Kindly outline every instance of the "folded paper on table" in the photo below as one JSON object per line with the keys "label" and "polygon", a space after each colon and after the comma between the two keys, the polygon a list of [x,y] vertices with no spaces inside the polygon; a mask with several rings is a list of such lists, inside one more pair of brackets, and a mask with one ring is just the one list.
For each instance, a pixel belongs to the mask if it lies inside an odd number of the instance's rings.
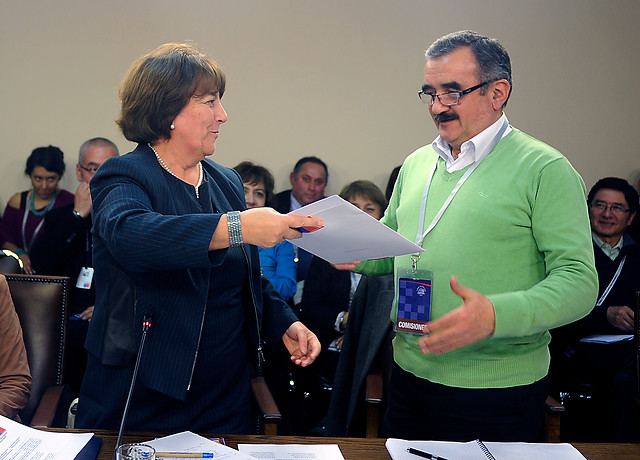
{"label": "folded paper on table", "polygon": [[323,220],[324,227],[316,231],[304,233],[301,238],[288,240],[293,244],[333,264],[384,258],[422,252],[423,249],[378,221],[368,214],[336,195],[333,195],[305,206],[289,213],[290,215],[305,216],[311,216]]}
{"label": "folded paper on table", "polygon": [[489,459],[502,460],[544,460],[548,459],[579,460],[586,460],[584,456],[574,447],[570,444],[562,443],[534,443],[512,442],[482,442],[478,440],[467,442],[421,441],[409,441],[400,439],[388,438],[385,444],[390,455],[393,460],[419,460],[419,456],[412,454],[407,451],[409,447],[437,456],[451,460],[463,459],[468,460],[485,460]]}
{"label": "folded paper on table", "polygon": [[[251,457],[227,446],[215,441],[206,438],[189,431],[185,431],[144,442],[153,447],[158,452],[173,452],[196,453],[206,453],[213,454],[209,458],[238,460],[243,459],[250,459]],[[170,457],[157,456],[156,459],[168,458]]]}

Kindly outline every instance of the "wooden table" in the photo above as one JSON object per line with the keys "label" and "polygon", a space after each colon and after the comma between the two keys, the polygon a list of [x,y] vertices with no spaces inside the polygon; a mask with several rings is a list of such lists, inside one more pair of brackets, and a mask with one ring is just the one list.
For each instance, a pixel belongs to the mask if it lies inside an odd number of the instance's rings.
{"label": "wooden table", "polygon": [[[236,448],[238,443],[307,444],[338,444],[345,460],[365,459],[370,460],[391,460],[385,446],[385,438],[329,438],[311,437],[228,435],[223,437],[229,447]],[[640,444],[572,443],[588,460],[612,459],[640,460]],[[116,433],[109,431],[93,430],[95,434],[103,439],[103,443],[97,460],[112,460],[117,437]],[[125,434],[122,442],[141,442],[150,440],[164,435],[153,433],[140,432]],[[56,430],[51,431],[91,431],[89,430]]]}

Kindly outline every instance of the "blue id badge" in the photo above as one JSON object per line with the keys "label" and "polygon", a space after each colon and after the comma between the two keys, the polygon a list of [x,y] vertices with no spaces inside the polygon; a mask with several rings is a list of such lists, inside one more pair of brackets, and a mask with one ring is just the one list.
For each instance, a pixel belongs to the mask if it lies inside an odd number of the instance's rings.
{"label": "blue id badge", "polygon": [[431,317],[432,284],[433,274],[431,270],[415,270],[417,271],[399,269],[397,282],[396,284],[398,304],[397,318],[394,327],[395,332],[406,332],[423,335],[422,329],[425,324],[430,321]]}

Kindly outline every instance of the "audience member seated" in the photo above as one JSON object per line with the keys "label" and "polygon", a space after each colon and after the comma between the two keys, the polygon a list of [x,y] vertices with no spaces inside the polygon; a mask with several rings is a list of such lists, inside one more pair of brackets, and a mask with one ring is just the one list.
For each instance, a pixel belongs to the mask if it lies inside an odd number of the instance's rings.
{"label": "audience member seated", "polygon": [[[322,160],[314,156],[300,158],[290,175],[290,181],[292,188],[279,193],[275,197],[275,209],[280,213],[285,214],[323,198],[329,175],[327,166]],[[306,251],[295,247],[296,278],[297,282],[296,293],[292,303],[295,306],[299,305],[302,299],[304,284],[312,255]]]}
{"label": "audience member seated", "polygon": [[32,381],[20,323],[14,308],[6,278],[0,274],[0,415],[20,421],[18,413],[28,402]]}
{"label": "audience member seated", "polygon": [[[624,341],[608,344],[586,343],[580,339],[596,334],[633,334],[635,292],[640,289],[640,245],[625,231],[636,215],[638,208],[638,193],[623,179],[609,177],[599,180],[590,191],[587,199],[592,232],[596,266],[599,279],[599,297],[595,307],[585,318],[552,331],[550,378],[553,391],[565,390],[578,392],[586,390],[593,392],[593,403],[598,405],[595,409],[601,411],[586,419],[569,418],[569,425],[578,423],[587,439],[581,440],[594,440],[593,436],[602,436],[602,441],[638,442],[638,411],[633,399],[634,350],[632,341]],[[571,407],[566,414],[571,417]]]}
{"label": "audience member seated", "polygon": [[92,226],[91,215],[92,202],[89,187],[89,182],[99,167],[108,159],[118,155],[117,146],[110,140],[98,137],[86,141],[80,146],[76,174],[79,183],[72,203],[51,210],[45,214],[43,231],[39,239],[34,244],[30,252],[32,264],[40,274],[66,276],[70,277],[69,316],[65,354],[65,383],[69,384],[74,393],[78,394],[86,366],[87,354],[84,345],[95,302],[95,289],[93,281],[92,244],[91,230]]}
{"label": "audience member seated", "polygon": [[74,196],[69,192],[58,188],[59,182],[65,171],[63,153],[59,148],[52,146],[35,148],[27,160],[25,172],[31,179],[32,186],[30,190],[13,195],[7,205],[0,226],[0,240],[4,241],[3,248],[11,250],[19,256],[23,263],[25,274],[35,274],[38,268],[33,265],[30,258],[30,250],[43,232],[45,214],[55,208],[65,206],[73,202]]}
{"label": "audience member seated", "polygon": [[[296,290],[296,268],[294,262],[294,247],[288,240],[269,248],[258,248],[262,274],[270,280],[276,290],[285,301],[290,302]],[[239,164],[233,168],[240,174],[243,182],[246,203],[248,209],[258,208],[266,206],[273,207],[274,193],[273,195],[274,181],[272,174],[265,168],[247,161]]]}
{"label": "audience member seated", "polygon": [[[305,284],[302,302],[301,318],[316,334],[322,345],[322,353],[311,368],[302,370],[299,374],[307,381],[320,381],[331,387],[349,318],[349,307],[360,279],[361,275],[347,271],[334,269],[329,262],[314,256],[311,261]],[[341,191],[340,196],[375,218],[379,220],[383,215],[387,202],[381,190],[370,181],[360,180],[347,185]],[[327,410],[325,403],[321,414],[309,414],[317,423]]]}

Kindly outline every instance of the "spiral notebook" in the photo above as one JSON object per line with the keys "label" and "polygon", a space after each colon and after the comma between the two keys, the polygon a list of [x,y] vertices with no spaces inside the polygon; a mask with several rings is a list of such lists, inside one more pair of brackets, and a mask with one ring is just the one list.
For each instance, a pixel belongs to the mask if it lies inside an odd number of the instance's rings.
{"label": "spiral notebook", "polygon": [[412,448],[439,458],[443,460],[511,460],[515,459],[522,460],[533,460],[556,459],[560,458],[564,460],[586,460],[584,456],[570,444],[562,443],[528,443],[506,442],[483,442],[479,440],[467,442],[419,441],[409,441],[400,439],[390,438],[386,442],[386,447],[393,460],[419,460],[430,457],[409,453],[407,449]]}

